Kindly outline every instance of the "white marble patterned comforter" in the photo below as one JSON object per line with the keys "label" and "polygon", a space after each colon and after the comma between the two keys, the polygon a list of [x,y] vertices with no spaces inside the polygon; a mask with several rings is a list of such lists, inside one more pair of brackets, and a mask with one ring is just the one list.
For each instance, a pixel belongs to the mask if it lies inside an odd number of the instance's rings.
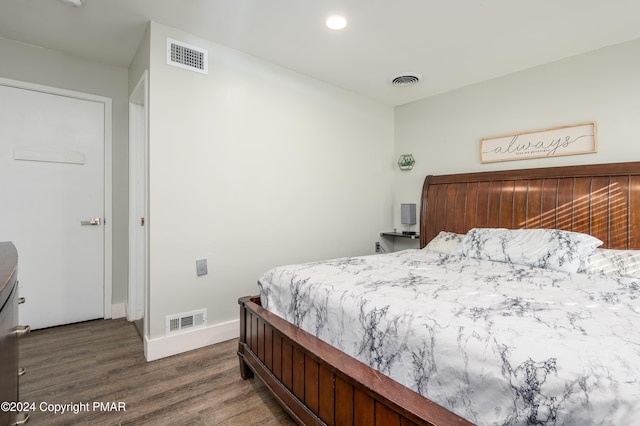
{"label": "white marble patterned comforter", "polygon": [[262,306],[430,399],[475,423],[482,425],[640,425],[640,282],[633,279],[561,272],[505,263],[456,258],[424,250],[407,250],[388,254],[346,258],[273,268],[259,279]]}

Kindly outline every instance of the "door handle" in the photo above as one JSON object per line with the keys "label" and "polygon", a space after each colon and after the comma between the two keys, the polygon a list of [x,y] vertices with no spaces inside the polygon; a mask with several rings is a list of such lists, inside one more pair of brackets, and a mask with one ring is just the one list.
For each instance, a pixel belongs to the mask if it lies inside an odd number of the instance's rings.
{"label": "door handle", "polygon": [[80,221],[81,225],[85,226],[87,225],[96,226],[101,224],[101,218],[99,217],[95,217],[97,218],[92,218],[88,220],[86,220]]}

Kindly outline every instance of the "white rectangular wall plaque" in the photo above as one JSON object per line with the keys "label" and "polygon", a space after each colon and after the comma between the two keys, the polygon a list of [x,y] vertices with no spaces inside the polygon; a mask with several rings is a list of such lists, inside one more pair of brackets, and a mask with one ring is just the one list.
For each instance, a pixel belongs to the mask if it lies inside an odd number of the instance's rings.
{"label": "white rectangular wall plaque", "polygon": [[483,163],[553,157],[597,152],[596,122],[585,123],[506,135],[481,139],[480,144],[480,158]]}

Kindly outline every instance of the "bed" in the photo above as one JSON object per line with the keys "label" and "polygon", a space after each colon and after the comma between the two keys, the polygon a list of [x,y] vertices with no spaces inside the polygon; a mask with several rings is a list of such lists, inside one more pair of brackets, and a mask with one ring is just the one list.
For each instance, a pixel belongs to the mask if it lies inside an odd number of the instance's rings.
{"label": "bed", "polygon": [[[383,357],[374,358],[357,353],[352,356],[329,344],[333,325],[309,330],[305,317],[320,316],[316,311],[294,311],[290,320],[263,294],[266,303],[282,317],[262,307],[260,297],[240,298],[240,336],[238,352],[242,378],[258,376],[299,424],[444,425],[473,424],[468,419],[484,424],[574,424],[600,416],[608,422],[616,423],[640,414],[636,405],[639,375],[634,357],[639,356],[640,339],[626,333],[637,323],[640,304],[635,302],[639,284],[631,277],[606,277],[590,288],[593,275],[553,270],[543,277],[529,278],[535,268],[506,266],[490,259],[468,259],[471,264],[476,263],[497,271],[503,268],[515,270],[517,280],[544,280],[543,284],[532,282],[531,289],[548,287],[557,299],[536,301],[537,293],[507,293],[508,289],[499,288],[498,292],[509,309],[503,316],[513,323],[515,339],[536,339],[542,351],[555,340],[564,344],[564,350],[577,348],[564,337],[576,334],[580,343],[587,342],[589,333],[596,333],[602,347],[627,346],[597,356],[596,374],[578,374],[570,385],[559,383],[568,390],[561,396],[545,394],[548,383],[558,382],[563,370],[555,364],[557,358],[526,354],[515,364],[512,358],[522,340],[509,341],[516,346],[494,342],[491,350],[484,349],[489,358],[503,358],[503,369],[497,373],[468,354],[444,367],[441,359],[458,356],[438,350],[432,357],[427,347],[421,356],[434,359],[431,383],[393,381],[385,373],[401,371],[402,362],[394,364]],[[427,176],[422,189],[420,227],[420,248],[440,239],[442,231],[462,235],[475,233],[477,228],[524,229],[555,229],[590,235],[603,242],[597,249],[631,250],[640,248],[640,162],[621,163],[433,176]],[[456,268],[470,268],[474,265],[459,266],[444,255],[426,250],[414,250],[389,255],[333,260],[333,265],[314,263],[313,268],[337,267],[346,270],[360,269],[353,275],[362,275],[361,288],[368,292],[367,282],[378,280],[366,275],[380,263],[397,262],[412,266],[411,276],[422,284],[438,274],[431,264],[439,264],[441,275],[448,275]],[[421,293],[406,310],[417,310],[414,303],[422,303],[425,311],[440,315],[434,307],[458,306],[460,295],[477,300],[490,295],[449,284],[451,288],[425,291],[436,298],[425,302]],[[492,388],[496,375],[523,381],[526,385],[511,386],[515,414],[495,413],[495,419],[487,419],[487,411],[501,406],[490,398],[499,398]],[[561,338],[540,336],[540,324],[547,324],[545,315],[555,311],[544,307],[566,305],[570,312],[561,316],[568,324],[550,327],[562,330]],[[482,322],[487,311],[477,306],[470,310],[460,309],[454,316],[466,320],[466,329]],[[485,392],[476,390],[460,392],[478,370]],[[452,398],[437,389],[435,399],[423,396],[444,383],[445,387],[455,387],[460,398]],[[479,342],[493,342],[484,325],[470,334]],[[490,273],[473,271],[468,281],[493,282]],[[431,339],[439,342],[447,338],[442,329],[457,329],[448,321],[449,327],[440,327]],[[575,301],[559,291],[573,286],[581,295]],[[497,317],[493,311],[492,327],[509,329],[509,322],[494,321]],[[296,294],[295,300],[316,301],[318,293],[310,293],[305,299]],[[524,316],[530,321],[526,331],[516,329]],[[622,400],[597,400],[610,391]],[[330,281],[321,275],[302,280]],[[461,334],[452,339],[467,342],[470,338]],[[570,416],[562,410],[565,405],[574,407]],[[348,334],[350,322],[336,334]],[[584,346],[577,354],[590,354],[589,346]],[[270,274],[283,275],[285,270],[277,269]],[[395,268],[402,280],[407,273]],[[324,319],[335,316],[324,312]]]}

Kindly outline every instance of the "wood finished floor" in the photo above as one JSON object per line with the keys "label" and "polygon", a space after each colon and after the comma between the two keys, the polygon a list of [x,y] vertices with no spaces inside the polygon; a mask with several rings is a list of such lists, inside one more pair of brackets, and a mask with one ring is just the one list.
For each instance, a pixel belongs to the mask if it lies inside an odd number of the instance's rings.
{"label": "wood finished floor", "polygon": [[[30,332],[20,340],[20,365],[28,370],[20,379],[20,401],[57,404],[89,403],[89,412],[55,414],[38,410],[30,414],[29,425],[291,425],[295,424],[258,379],[241,380],[236,352],[237,339],[148,363],[144,359],[142,342],[134,325],[123,319],[113,320],[99,320]],[[125,402],[127,411],[93,411],[93,402]]]}

